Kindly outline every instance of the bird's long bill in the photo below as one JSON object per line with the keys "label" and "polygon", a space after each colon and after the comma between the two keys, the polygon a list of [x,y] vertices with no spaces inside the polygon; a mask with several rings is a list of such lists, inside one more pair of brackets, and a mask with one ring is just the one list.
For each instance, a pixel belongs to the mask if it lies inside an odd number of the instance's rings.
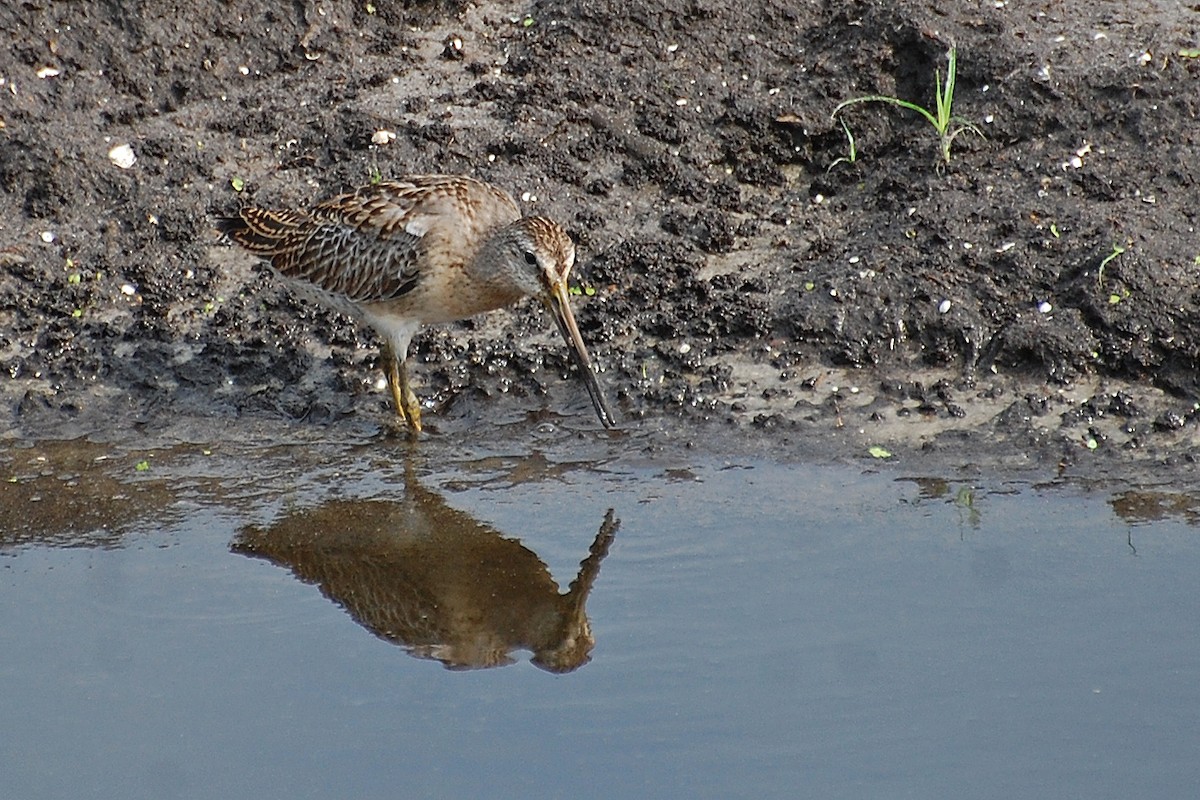
{"label": "bird's long bill", "polygon": [[607,405],[600,387],[588,353],[570,308],[568,288],[565,280],[553,284],[550,288],[548,303],[561,333],[567,343],[573,359],[584,382],[600,421],[608,429],[616,426],[615,420]]}

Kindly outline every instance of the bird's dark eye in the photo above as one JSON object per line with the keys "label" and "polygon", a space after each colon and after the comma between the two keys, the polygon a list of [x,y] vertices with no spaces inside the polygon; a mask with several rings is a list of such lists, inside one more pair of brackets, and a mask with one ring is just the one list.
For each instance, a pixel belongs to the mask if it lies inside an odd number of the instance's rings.
{"label": "bird's dark eye", "polygon": [[537,259],[534,253],[528,251],[524,253],[524,259],[527,264],[531,266],[537,266]]}

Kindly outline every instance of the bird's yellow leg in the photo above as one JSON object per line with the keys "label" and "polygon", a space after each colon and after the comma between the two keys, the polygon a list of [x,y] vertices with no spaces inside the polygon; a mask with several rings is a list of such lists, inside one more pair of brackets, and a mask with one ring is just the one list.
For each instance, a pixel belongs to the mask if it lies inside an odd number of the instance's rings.
{"label": "bird's yellow leg", "polygon": [[[405,362],[393,360],[393,368],[398,372],[397,379],[399,386],[399,392],[393,386],[393,393],[396,397],[397,406],[402,409],[401,414],[407,418],[408,422],[414,433],[420,433],[422,429],[420,406],[419,401],[412,389],[409,381]],[[403,406],[400,405],[403,399]]]}
{"label": "bird's yellow leg", "polygon": [[414,432],[420,432],[421,428],[419,404],[409,384],[406,367],[399,359],[390,344],[385,342],[381,350],[381,356],[386,380],[394,402],[396,413],[400,420]]}

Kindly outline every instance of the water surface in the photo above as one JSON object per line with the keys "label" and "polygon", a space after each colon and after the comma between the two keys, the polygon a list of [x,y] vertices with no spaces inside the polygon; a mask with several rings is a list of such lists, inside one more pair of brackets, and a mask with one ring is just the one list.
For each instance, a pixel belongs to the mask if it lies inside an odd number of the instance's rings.
{"label": "water surface", "polygon": [[1036,475],[988,478],[909,474],[896,467],[804,465],[706,455],[632,459],[630,444],[545,433],[491,448],[456,436],[431,437],[414,449],[401,441],[302,430],[251,430],[219,442],[43,442],[6,451],[0,545],[1,795],[8,797],[732,797],[1183,797],[1200,789],[1200,655],[1196,500],[1178,488],[1074,484]]}

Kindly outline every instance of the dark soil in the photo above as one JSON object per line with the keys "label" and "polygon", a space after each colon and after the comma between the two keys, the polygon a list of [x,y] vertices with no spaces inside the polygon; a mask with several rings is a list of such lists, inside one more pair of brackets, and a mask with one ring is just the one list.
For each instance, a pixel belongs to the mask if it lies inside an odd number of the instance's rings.
{"label": "dark soil", "polygon": [[[964,3],[862,1],[708,2],[634,0],[518,5],[369,2],[160,4],[28,0],[0,7],[0,343],[8,437],[140,423],[162,416],[273,414],[324,424],[352,415],[388,419],[388,395],[378,390],[374,335],[282,291],[267,270],[218,242],[212,221],[242,204],[305,205],[372,180],[415,172],[466,172],[510,189],[529,208],[561,219],[580,245],[579,321],[625,425],[670,430],[713,447],[753,429],[785,451],[816,439],[857,450],[868,441],[1066,461],[1195,460],[1200,390],[1200,56],[1200,5],[1163,0]],[[597,427],[548,319],[531,305],[423,334],[414,345],[415,381],[446,427],[487,418],[564,413],[566,426]],[[956,112],[984,131],[955,138],[950,163],[940,163],[934,129],[913,112],[868,102],[842,112],[858,146],[853,163],[833,107],[850,97],[883,93],[929,105],[950,44],[958,46]],[[127,170],[110,161],[110,149],[127,143],[137,159]]]}

